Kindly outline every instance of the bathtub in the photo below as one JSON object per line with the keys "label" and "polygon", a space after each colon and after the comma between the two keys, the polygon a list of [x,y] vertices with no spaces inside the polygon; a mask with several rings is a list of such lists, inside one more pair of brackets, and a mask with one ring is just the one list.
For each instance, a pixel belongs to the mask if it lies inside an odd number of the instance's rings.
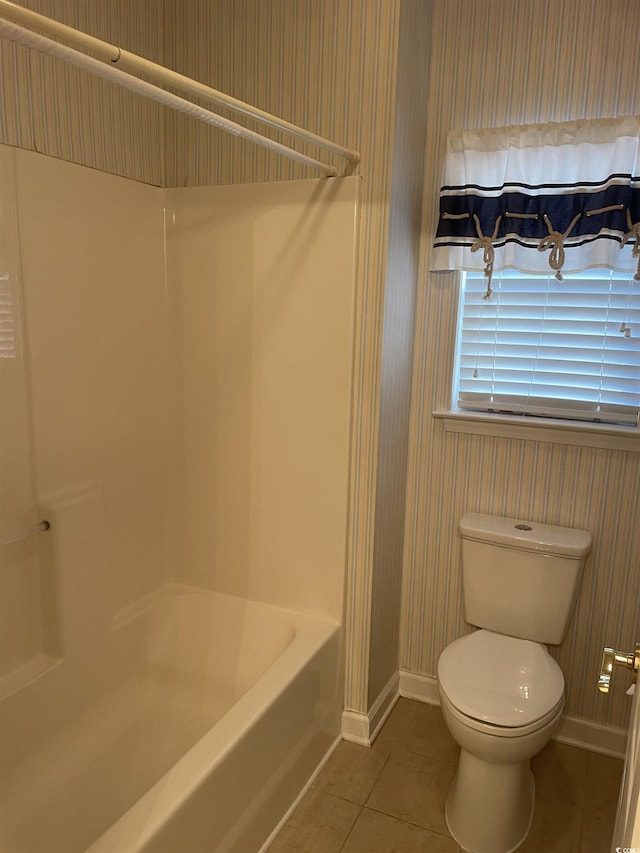
{"label": "bathtub", "polygon": [[[116,615],[107,641],[62,664],[0,703],[3,725],[23,726],[24,744],[4,742],[2,777],[3,826],[2,853],[165,853],[258,853],[339,737],[341,702],[339,625],[275,607],[208,591],[169,586]],[[73,711],[64,698],[70,690],[76,697]]]}

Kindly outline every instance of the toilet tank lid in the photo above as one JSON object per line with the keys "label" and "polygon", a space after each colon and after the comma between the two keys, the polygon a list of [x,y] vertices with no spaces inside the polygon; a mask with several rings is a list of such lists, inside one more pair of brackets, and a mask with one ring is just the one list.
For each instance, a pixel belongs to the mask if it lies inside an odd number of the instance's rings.
{"label": "toilet tank lid", "polygon": [[567,528],[514,518],[508,518],[476,513],[467,513],[460,519],[460,532],[465,538],[527,550],[571,557],[584,557],[590,550],[592,541],[591,534],[585,530]]}

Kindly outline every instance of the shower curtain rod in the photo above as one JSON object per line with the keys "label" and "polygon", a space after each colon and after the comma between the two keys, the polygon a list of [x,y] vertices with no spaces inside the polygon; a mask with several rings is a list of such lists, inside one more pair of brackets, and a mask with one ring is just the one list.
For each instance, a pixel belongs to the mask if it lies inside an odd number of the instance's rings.
{"label": "shower curtain rod", "polygon": [[[338,174],[335,169],[220,116],[129,74],[113,65],[118,63],[155,80],[233,109],[264,123],[302,139],[346,159],[353,167],[360,161],[359,152],[341,146],[313,133],[155,63],[6,0],[0,0],[0,35],[82,68],[131,90],[239,136],[332,176]],[[113,64],[107,65],[74,49],[32,31],[29,26],[50,36],[63,39],[85,50],[89,50]]]}

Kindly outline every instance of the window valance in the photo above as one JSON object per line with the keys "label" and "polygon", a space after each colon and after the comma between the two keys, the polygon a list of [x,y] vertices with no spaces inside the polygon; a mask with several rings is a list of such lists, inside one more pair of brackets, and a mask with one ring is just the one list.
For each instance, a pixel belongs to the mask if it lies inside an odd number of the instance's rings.
{"label": "window valance", "polygon": [[620,118],[452,132],[449,136],[444,179],[440,197],[440,218],[430,266],[432,270],[485,271],[490,295],[492,271],[512,269],[531,274],[554,272],[559,280],[563,274],[599,267],[630,273],[640,280],[640,116]]}

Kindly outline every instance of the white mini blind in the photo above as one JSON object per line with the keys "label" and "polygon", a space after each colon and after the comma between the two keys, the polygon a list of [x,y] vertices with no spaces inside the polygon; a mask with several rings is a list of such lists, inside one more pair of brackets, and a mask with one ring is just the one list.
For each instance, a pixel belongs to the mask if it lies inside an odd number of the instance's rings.
{"label": "white mini blind", "polygon": [[8,275],[0,275],[0,358],[16,358],[16,335],[13,300]]}
{"label": "white mini blind", "polygon": [[495,276],[491,298],[485,299],[486,279],[481,273],[462,273],[463,281],[455,390],[458,408],[485,411],[638,425],[640,406],[640,285],[631,275],[602,270],[590,270],[559,281],[552,275],[528,275],[515,272],[504,272]]}

